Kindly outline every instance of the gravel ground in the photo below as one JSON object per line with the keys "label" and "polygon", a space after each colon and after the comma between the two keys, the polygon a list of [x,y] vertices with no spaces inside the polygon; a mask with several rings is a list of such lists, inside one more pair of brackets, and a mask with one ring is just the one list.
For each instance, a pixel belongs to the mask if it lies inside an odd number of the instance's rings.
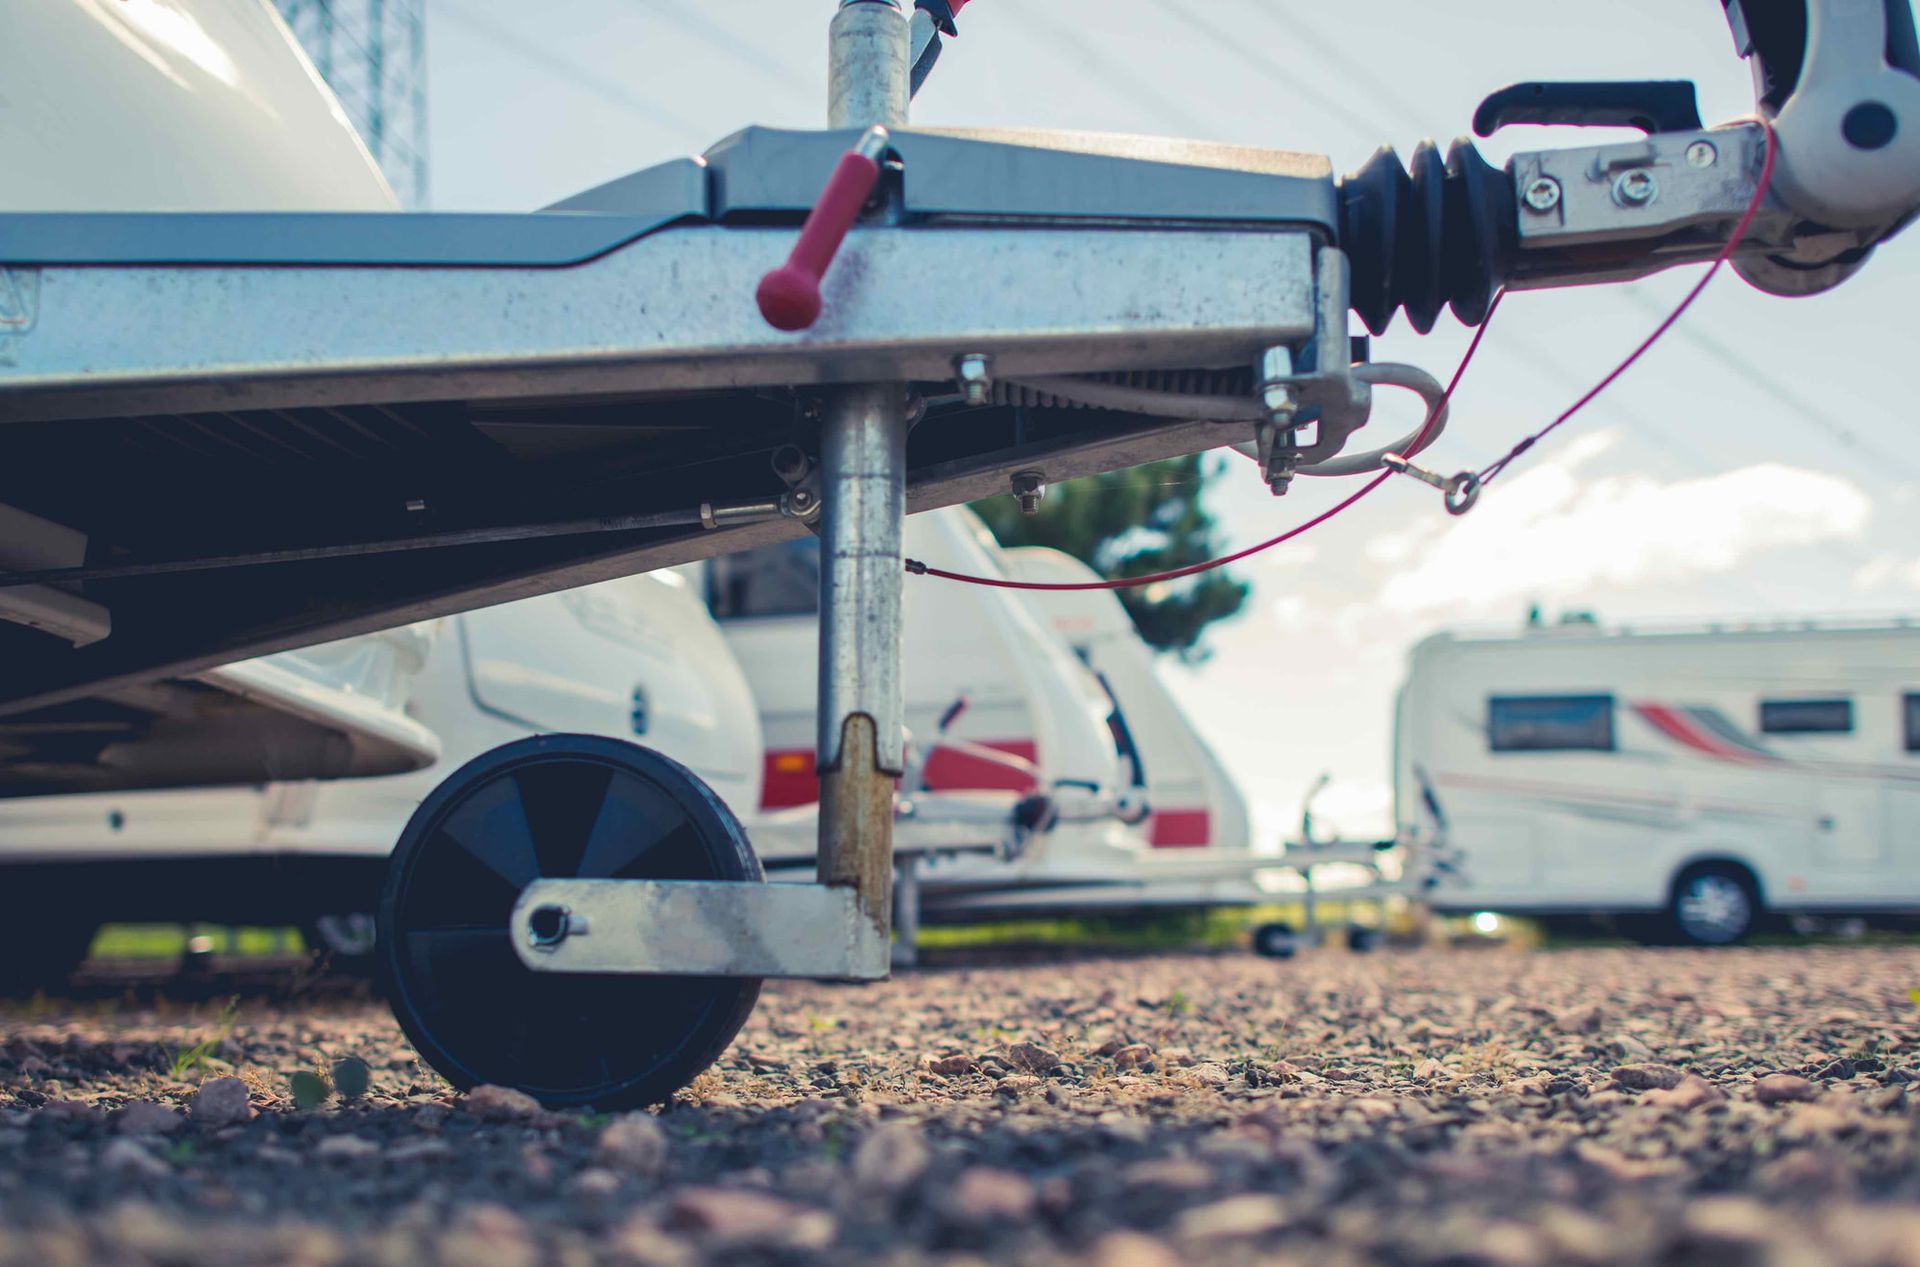
{"label": "gravel ground", "polygon": [[[356,996],[243,993],[221,1044],[222,998],[164,1004],[140,993],[6,1004],[0,1017],[0,1262],[389,1264],[1012,1263],[1133,1267],[1225,1263],[1704,1263],[1727,1267],[1920,1266],[1920,947],[1720,951],[1324,953],[1281,964],[1240,956],[1183,955],[936,969],[873,988],[779,983],[722,1064],[661,1114],[552,1116],[492,1088],[459,1097],[415,1061],[379,1002]],[[288,1075],[348,1056],[370,1063],[367,1096],[300,1112],[288,1096]]]}

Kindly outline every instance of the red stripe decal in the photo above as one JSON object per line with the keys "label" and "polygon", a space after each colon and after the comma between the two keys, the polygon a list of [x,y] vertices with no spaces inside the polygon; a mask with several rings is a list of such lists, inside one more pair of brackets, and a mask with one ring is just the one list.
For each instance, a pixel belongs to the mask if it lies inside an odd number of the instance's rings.
{"label": "red stripe decal", "polygon": [[[1024,793],[1035,789],[1035,782],[1023,771],[1002,766],[979,756],[943,748],[932,751],[926,763],[925,775],[928,791],[1004,790]],[[769,750],[764,754],[761,809],[772,810],[812,804],[819,799],[819,782],[815,767],[815,752],[810,748]],[[1034,763],[1037,759],[1037,746],[1032,740],[985,741],[982,745]]]}
{"label": "red stripe decal", "polygon": [[1210,844],[1210,811],[1206,809],[1192,810],[1157,810],[1152,814],[1149,826],[1149,842],[1153,848],[1190,848],[1205,847]]}
{"label": "red stripe decal", "polygon": [[1632,706],[1637,715],[1668,737],[1691,749],[1719,760],[1746,765],[1754,764],[1759,760],[1753,754],[1728,745],[1702,728],[1692,719],[1669,706],[1647,703],[1637,703]]}

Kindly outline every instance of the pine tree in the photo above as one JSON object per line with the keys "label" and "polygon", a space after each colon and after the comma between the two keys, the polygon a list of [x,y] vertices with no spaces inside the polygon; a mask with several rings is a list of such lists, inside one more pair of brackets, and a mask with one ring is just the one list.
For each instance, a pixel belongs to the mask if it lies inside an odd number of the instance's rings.
{"label": "pine tree", "polygon": [[[1012,498],[1004,496],[973,503],[1003,546],[1039,545],[1055,548],[1079,558],[1107,578],[1125,578],[1174,569],[1217,556],[1222,550],[1214,520],[1203,505],[1204,485],[1220,466],[1205,455],[1193,454],[1051,486],[1037,515],[1024,516]],[[1173,652],[1189,663],[1206,658],[1203,633],[1209,624],[1239,612],[1250,588],[1221,569],[1165,584],[1116,591],[1145,642],[1158,650]]]}

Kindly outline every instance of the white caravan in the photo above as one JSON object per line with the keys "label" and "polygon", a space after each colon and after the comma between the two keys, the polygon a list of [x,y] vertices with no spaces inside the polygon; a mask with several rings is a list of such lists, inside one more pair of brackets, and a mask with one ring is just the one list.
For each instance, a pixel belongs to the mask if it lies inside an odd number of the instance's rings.
{"label": "white caravan", "polygon": [[1430,898],[1439,909],[1504,911],[1547,917],[1602,914],[1620,917],[1629,931],[1715,945],[1741,939],[1767,914],[1880,915],[1920,913],[1920,628],[1903,623],[1714,627],[1656,632],[1605,631],[1588,619],[1503,636],[1435,635],[1417,645],[1396,707],[1396,794],[1402,835],[1423,829],[1421,776],[1429,780],[1447,819],[1452,860],[1433,874]]}
{"label": "white caravan", "polygon": [[[1035,593],[918,579],[906,587],[903,665],[907,717],[915,758],[904,790],[900,844],[912,850],[917,832],[915,801],[931,791],[943,799],[1001,805],[1022,824],[1049,823],[1045,833],[1017,832],[997,855],[940,856],[927,849],[903,891],[917,896],[926,919],[951,920],[1014,914],[1109,912],[1252,904],[1266,896],[1254,886],[1245,801],[1151,669],[1151,657],[1116,598],[1106,593]],[[764,818],[755,825],[755,845],[770,868],[811,865],[818,552],[809,539],[713,560],[709,600],[759,699],[767,743]],[[1084,580],[1094,573],[1069,557],[1050,550],[1002,551],[973,512],[955,507],[908,519],[907,555],[956,572],[1034,580]],[[782,835],[769,829],[786,813],[797,828]]]}

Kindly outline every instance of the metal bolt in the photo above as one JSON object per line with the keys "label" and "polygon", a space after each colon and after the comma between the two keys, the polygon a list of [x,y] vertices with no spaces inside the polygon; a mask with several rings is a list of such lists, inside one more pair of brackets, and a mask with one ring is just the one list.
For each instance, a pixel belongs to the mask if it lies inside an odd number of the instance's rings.
{"label": "metal bolt", "polygon": [[1044,472],[1037,470],[1022,470],[1011,475],[1011,492],[1018,502],[1023,515],[1031,516],[1038,513],[1046,491],[1046,477]]}
{"label": "metal bolt", "polygon": [[574,920],[568,907],[555,905],[545,905],[535,909],[529,916],[528,925],[529,944],[536,949],[551,949],[559,945],[574,931]]}
{"label": "metal bolt", "polygon": [[1684,155],[1688,165],[1695,168],[1710,168],[1717,160],[1717,149],[1711,142],[1704,140],[1697,140],[1688,145]]}
{"label": "metal bolt", "polygon": [[777,476],[786,482],[792,483],[805,478],[813,463],[806,453],[797,445],[787,444],[775,449],[770,458],[772,468]]}
{"label": "metal bolt", "polygon": [[969,406],[982,406],[989,403],[992,386],[991,361],[986,354],[967,354],[956,358],[955,365],[956,378]]}
{"label": "metal bolt", "polygon": [[1561,197],[1561,187],[1558,181],[1549,176],[1538,176],[1527,185],[1523,195],[1523,201],[1531,211],[1544,214],[1551,211],[1559,204]]}
{"label": "metal bolt", "polygon": [[1653,201],[1657,194],[1657,185],[1651,172],[1644,169],[1634,169],[1621,174],[1614,183],[1613,192],[1616,201],[1623,206],[1644,206]]}

